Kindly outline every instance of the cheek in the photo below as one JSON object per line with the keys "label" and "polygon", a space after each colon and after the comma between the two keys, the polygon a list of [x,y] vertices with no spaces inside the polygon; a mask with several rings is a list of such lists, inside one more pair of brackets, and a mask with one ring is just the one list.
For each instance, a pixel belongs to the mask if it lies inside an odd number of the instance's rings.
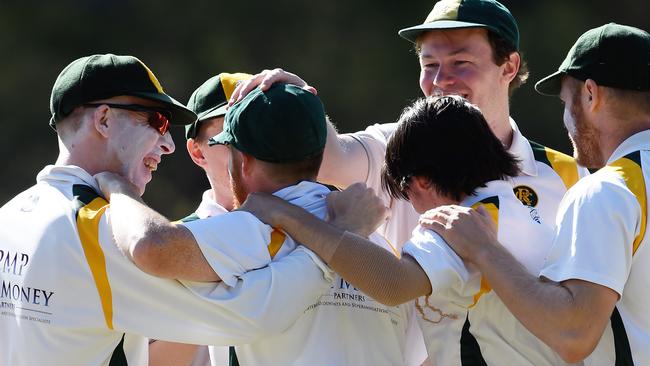
{"label": "cheek", "polygon": [[[209,152],[205,154],[206,159],[208,164],[212,168],[227,171],[229,164],[228,154],[227,150],[225,151],[213,150],[209,150]],[[212,147],[209,149],[217,149],[220,147]]]}
{"label": "cheek", "polygon": [[425,96],[430,96],[433,88],[433,77],[431,72],[427,72],[425,69],[421,69],[420,74],[419,83],[421,90]]}
{"label": "cheek", "polygon": [[564,109],[563,117],[564,125],[570,135],[574,135],[575,133],[575,122],[574,117],[568,105],[566,105]]}
{"label": "cheek", "polygon": [[478,91],[483,89],[487,92],[491,92],[496,84],[497,81],[496,78],[485,77],[490,74],[482,74],[477,70],[473,68],[468,67],[458,71],[456,74],[457,83],[458,83],[465,87],[471,89],[472,93],[477,93]]}

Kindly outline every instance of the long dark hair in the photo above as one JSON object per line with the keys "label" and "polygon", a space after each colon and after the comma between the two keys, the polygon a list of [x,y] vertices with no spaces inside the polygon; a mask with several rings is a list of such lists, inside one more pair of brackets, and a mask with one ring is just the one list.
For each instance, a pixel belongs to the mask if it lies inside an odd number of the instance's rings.
{"label": "long dark hair", "polygon": [[478,108],[459,96],[436,96],[418,100],[404,110],[399,119],[398,126],[388,143],[382,174],[382,185],[393,198],[408,199],[408,183],[413,176],[426,177],[439,193],[459,201],[490,181],[506,179],[519,174],[518,160],[508,152],[492,131]]}

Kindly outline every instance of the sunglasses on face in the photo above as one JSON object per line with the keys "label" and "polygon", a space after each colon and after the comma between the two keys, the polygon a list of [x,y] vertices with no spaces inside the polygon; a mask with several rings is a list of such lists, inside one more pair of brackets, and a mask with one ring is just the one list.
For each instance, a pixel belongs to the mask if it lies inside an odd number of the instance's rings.
{"label": "sunglasses on face", "polygon": [[100,103],[88,103],[83,106],[94,107],[98,107],[102,105],[105,105],[112,108],[127,110],[137,112],[146,112],[148,115],[147,123],[153,128],[163,135],[169,130],[170,125],[169,120],[171,117],[171,113],[165,109],[134,104],[122,104]]}

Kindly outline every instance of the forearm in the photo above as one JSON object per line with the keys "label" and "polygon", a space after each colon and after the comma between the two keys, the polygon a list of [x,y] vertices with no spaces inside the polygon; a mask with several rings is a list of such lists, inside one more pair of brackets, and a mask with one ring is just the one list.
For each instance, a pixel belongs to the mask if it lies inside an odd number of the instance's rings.
{"label": "forearm", "polygon": [[111,211],[110,222],[114,237],[119,247],[129,256],[133,259],[133,253],[137,248],[139,244],[146,240],[155,242],[160,238],[170,229],[171,223],[163,216],[151,209],[138,197],[126,192],[112,193],[110,197]]}
{"label": "forearm", "polygon": [[296,240],[309,248],[321,257],[329,266],[346,280],[365,293],[379,302],[388,305],[397,305],[431,293],[431,287],[427,275],[411,256],[405,256],[401,259],[366,238],[353,234],[319,219],[303,210],[289,209],[283,211],[282,217],[278,217],[277,224],[286,231]]}
{"label": "forearm", "polygon": [[380,303],[391,306],[395,306],[413,300],[418,297],[431,294],[432,290],[430,281],[423,269],[411,256],[407,255],[397,258],[390,252],[362,237],[347,231],[341,235],[338,246],[329,263],[332,268],[347,281]]}
{"label": "forearm", "polygon": [[[539,278],[531,274],[502,246],[496,245],[487,253],[477,256],[475,262],[483,275],[496,293],[512,313],[525,327],[562,356],[567,361],[576,362],[583,358],[575,354],[586,355],[590,354],[600,338],[605,325],[595,309],[598,305],[589,300],[588,296],[583,296],[572,288],[567,287],[564,283],[559,283]],[[611,308],[609,313],[605,310],[603,314],[611,314]]]}

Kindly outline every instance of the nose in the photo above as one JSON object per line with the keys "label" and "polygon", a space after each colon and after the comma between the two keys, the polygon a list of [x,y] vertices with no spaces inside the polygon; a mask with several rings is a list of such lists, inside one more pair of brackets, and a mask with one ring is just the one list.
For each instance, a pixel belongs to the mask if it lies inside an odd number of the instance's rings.
{"label": "nose", "polygon": [[160,139],[160,146],[163,153],[164,154],[169,154],[173,153],[175,149],[175,145],[173,141],[173,139],[169,131],[168,130]]}
{"label": "nose", "polygon": [[443,91],[447,90],[449,86],[453,85],[455,81],[453,74],[447,67],[440,65],[438,68],[436,73],[433,79],[433,85],[439,89]]}

